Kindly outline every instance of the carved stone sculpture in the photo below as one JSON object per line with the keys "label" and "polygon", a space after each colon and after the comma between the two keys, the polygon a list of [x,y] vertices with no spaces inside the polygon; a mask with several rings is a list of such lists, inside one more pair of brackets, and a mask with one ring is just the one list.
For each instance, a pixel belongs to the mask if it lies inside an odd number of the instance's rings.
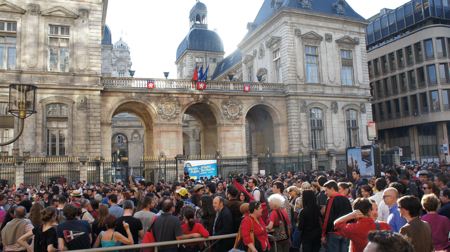
{"label": "carved stone sculpture", "polygon": [[179,102],[177,98],[171,97],[165,97],[160,99],[159,103],[157,106],[157,111],[160,117],[165,120],[173,120],[177,118],[180,113],[181,110]]}
{"label": "carved stone sculpture", "polygon": [[243,106],[241,101],[233,98],[231,98],[222,102],[222,113],[225,118],[229,120],[239,120],[242,115]]}

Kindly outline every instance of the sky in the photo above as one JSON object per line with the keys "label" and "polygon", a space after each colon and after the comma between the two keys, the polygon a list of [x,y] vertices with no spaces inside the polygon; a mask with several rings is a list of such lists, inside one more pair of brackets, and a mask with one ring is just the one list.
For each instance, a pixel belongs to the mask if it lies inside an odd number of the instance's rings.
{"label": "sky", "polygon": [[[176,51],[180,43],[189,31],[189,13],[197,0],[109,0],[106,23],[111,28],[113,44],[121,38],[130,46],[132,64],[132,70],[136,70],[135,77],[158,78],[164,78],[163,72],[169,72],[169,78],[176,79]],[[226,56],[234,51],[247,32],[247,23],[254,20],[264,0],[201,0],[208,6],[208,28],[217,32],[223,41]],[[407,0],[347,0],[348,4],[357,12],[365,18],[369,18],[377,13],[383,8],[395,8],[409,1]]]}

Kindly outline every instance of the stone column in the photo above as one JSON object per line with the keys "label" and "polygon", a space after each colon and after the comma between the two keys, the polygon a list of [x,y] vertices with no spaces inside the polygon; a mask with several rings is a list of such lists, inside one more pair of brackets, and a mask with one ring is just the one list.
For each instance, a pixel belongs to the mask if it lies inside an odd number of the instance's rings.
{"label": "stone column", "polygon": [[315,151],[310,151],[311,168],[312,172],[313,171],[318,169],[317,156],[317,152]]}
{"label": "stone column", "polygon": [[24,169],[25,163],[23,157],[18,157],[16,158],[15,169],[15,184],[17,185],[21,185],[19,184],[24,183]]}
{"label": "stone column", "polygon": [[300,148],[300,111],[298,101],[295,97],[289,96],[287,101],[287,105],[288,127],[288,134],[289,148],[288,146],[289,153],[297,153]]}
{"label": "stone column", "polygon": [[329,159],[330,163],[330,166],[331,170],[336,171],[337,166],[336,157],[336,151],[331,149],[328,152]]}
{"label": "stone column", "polygon": [[88,169],[86,165],[88,159],[86,158],[88,157],[79,157],[79,165],[80,177],[80,181],[95,182],[93,181],[88,181]]}
{"label": "stone column", "polygon": [[258,174],[259,172],[259,166],[258,159],[257,155],[253,155],[255,156],[252,156],[251,163],[252,161],[251,166],[251,171],[252,175]]}

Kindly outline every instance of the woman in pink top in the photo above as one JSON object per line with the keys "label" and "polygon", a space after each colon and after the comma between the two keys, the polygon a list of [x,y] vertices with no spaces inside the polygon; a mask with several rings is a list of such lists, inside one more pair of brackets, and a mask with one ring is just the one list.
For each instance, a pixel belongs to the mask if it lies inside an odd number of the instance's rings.
{"label": "woman in pink top", "polygon": [[437,214],[437,210],[439,205],[439,201],[435,194],[431,193],[423,196],[421,203],[423,208],[426,210],[427,214],[421,217],[422,220],[428,222],[431,228],[432,233],[432,237],[434,248],[436,252],[447,252],[450,248],[450,243],[448,240],[448,235],[450,231],[450,220],[445,216]]}

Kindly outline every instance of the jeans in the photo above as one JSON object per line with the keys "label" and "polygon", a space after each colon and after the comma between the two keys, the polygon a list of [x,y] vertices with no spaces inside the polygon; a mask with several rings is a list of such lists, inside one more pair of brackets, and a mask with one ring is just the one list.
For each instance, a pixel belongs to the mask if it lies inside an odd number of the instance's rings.
{"label": "jeans", "polygon": [[326,251],[329,252],[348,252],[349,246],[349,240],[343,237],[337,235],[333,233],[328,233],[326,237]]}

